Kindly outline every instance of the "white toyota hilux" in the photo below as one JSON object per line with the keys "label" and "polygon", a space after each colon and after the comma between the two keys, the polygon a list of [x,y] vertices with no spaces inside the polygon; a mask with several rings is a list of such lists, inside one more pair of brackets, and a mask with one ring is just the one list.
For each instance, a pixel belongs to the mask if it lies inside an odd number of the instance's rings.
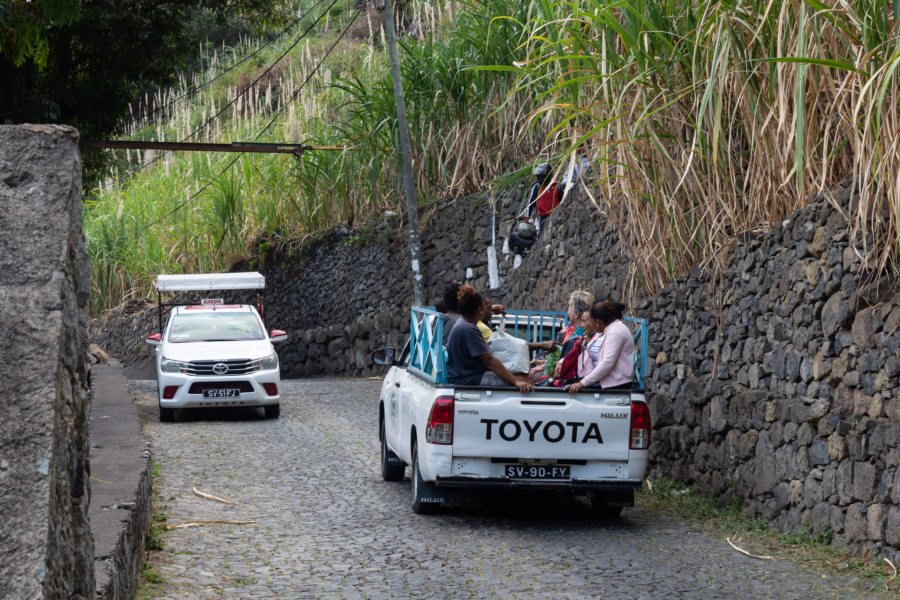
{"label": "white toyota hilux", "polygon": [[[174,421],[176,409],[196,407],[263,407],[266,418],[277,418],[280,414],[280,367],[273,343],[288,339],[285,331],[273,330],[267,333],[259,311],[253,306],[245,304],[226,304],[222,298],[205,298],[198,304],[163,303],[161,294],[169,292],[217,292],[231,290],[264,289],[265,278],[258,273],[228,273],[192,275],[159,275],[156,284],[159,295],[160,324],[161,332],[147,335],[146,342],[155,346],[158,384],[159,420],[165,422]],[[171,308],[167,324],[162,328],[162,311],[165,306]]]}
{"label": "white toyota hilux", "polygon": [[[376,352],[376,363],[392,365],[381,386],[379,417],[382,477],[389,482],[403,479],[407,464],[410,468],[412,510],[418,513],[434,512],[445,502],[447,490],[483,487],[558,489],[589,497],[598,517],[617,517],[624,506],[633,506],[635,491],[641,488],[647,465],[651,430],[650,413],[643,393],[643,376],[646,372],[647,326],[643,319],[627,319],[634,330],[636,351],[634,384],[631,390],[608,391],[587,388],[574,396],[559,388],[538,387],[530,394],[521,394],[516,387],[457,386],[446,382],[440,315],[431,309],[413,307],[410,342],[400,354],[390,347]],[[565,321],[564,313],[515,312],[510,315],[524,324],[512,334],[534,341],[550,338]]]}

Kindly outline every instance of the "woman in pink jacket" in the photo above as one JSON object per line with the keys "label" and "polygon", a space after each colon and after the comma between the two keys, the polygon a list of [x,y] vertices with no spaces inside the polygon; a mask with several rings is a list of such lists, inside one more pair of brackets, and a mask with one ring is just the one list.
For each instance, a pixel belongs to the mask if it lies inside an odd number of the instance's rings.
{"label": "woman in pink jacket", "polygon": [[632,331],[620,320],[625,307],[621,303],[607,300],[595,302],[590,311],[592,326],[595,332],[594,336],[583,344],[578,364],[578,375],[581,380],[564,388],[574,395],[589,386],[597,384],[604,389],[629,389],[632,385],[634,362],[634,345]]}

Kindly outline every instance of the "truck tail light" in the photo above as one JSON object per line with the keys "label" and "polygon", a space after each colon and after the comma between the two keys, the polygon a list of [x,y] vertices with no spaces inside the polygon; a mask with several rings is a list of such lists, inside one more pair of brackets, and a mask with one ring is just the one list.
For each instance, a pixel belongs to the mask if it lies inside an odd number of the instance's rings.
{"label": "truck tail light", "polygon": [[451,396],[440,396],[435,401],[431,409],[428,419],[425,431],[425,439],[427,443],[438,444],[452,444],[453,434],[454,406],[454,398]]}
{"label": "truck tail light", "polygon": [[176,393],[179,386],[165,386],[163,390],[163,399],[173,399]]}
{"label": "truck tail light", "polygon": [[648,449],[650,444],[651,430],[651,421],[649,408],[645,402],[641,401],[633,401],[631,406],[630,441],[629,448],[635,450],[642,449]]}

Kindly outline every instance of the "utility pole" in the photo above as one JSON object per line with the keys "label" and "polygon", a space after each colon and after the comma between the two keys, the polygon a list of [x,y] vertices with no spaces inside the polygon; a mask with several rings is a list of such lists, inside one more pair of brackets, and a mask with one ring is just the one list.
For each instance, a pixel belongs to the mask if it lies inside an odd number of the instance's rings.
{"label": "utility pole", "polygon": [[[424,299],[422,268],[420,260],[420,244],[418,226],[418,217],[415,184],[412,171],[410,142],[398,53],[392,13],[391,0],[384,0],[384,22],[391,68],[398,123],[399,150],[400,150],[402,178],[406,198],[413,280],[414,303],[418,306],[425,306]],[[374,7],[377,0],[372,0]]]}

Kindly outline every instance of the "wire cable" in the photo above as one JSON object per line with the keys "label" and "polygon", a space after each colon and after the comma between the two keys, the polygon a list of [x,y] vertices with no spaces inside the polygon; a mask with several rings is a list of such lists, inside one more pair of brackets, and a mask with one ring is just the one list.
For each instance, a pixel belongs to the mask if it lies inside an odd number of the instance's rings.
{"label": "wire cable", "polygon": [[[257,141],[274,123],[288,105],[295,101],[299,94],[323,64],[359,17],[362,11],[358,9],[356,14],[314,68],[293,93],[291,99],[280,107],[273,117],[259,133],[252,140]],[[147,225],[144,229],[147,230],[166,219],[185,206],[214,183],[245,154],[241,152],[236,155],[219,173],[195,192],[164,215]]]}
{"label": "wire cable", "polygon": [[208,80],[195,87],[191,87],[180,96],[163,105],[157,107],[144,117],[131,119],[126,123],[126,127],[136,125],[143,120],[148,124],[153,123],[157,114],[176,104],[187,97],[195,95],[228,73],[255,56],[264,49],[283,38],[285,34],[299,23],[303,17],[298,17],[293,20],[273,38],[253,52],[236,62],[220,73]]}
{"label": "wire cable", "polygon": [[[292,44],[271,64],[244,89],[240,92],[220,110],[183,138],[179,142],[187,141],[221,115],[232,106],[252,88],[265,76],[292,50],[303,40],[306,36],[329,12],[339,0],[333,0],[327,9],[320,14],[318,18],[302,32]],[[118,178],[109,185],[114,186],[133,176],[145,168],[157,163],[167,152],[162,152],[146,163]],[[301,21],[326,0],[319,0],[302,16]]]}

